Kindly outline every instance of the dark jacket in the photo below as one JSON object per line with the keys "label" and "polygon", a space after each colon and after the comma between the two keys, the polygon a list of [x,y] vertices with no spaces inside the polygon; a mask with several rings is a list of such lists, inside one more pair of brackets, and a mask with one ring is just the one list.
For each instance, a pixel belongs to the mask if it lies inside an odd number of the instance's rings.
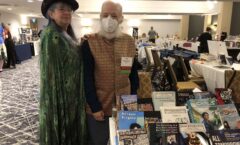
{"label": "dark jacket", "polygon": [[199,36],[198,41],[200,41],[199,53],[208,53],[209,51],[208,47],[207,40],[212,40],[212,37],[210,33],[209,32],[205,32],[203,33]]}

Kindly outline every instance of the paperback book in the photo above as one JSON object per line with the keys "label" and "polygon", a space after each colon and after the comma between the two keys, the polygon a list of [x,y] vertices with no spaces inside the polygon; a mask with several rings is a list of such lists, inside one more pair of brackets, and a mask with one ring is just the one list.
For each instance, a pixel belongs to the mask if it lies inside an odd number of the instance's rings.
{"label": "paperback book", "polygon": [[207,132],[211,131],[212,130],[216,130],[221,129],[222,125],[218,109],[216,104],[216,100],[214,98],[210,98],[208,99],[190,99],[188,102],[189,116],[192,123],[203,123],[205,126]]}
{"label": "paperback book", "polygon": [[238,113],[234,104],[227,104],[223,105],[218,105],[219,110],[220,114],[221,120],[223,123],[223,128],[226,129],[235,129],[237,128],[237,124],[239,120],[240,122],[240,118]]}
{"label": "paperback book", "polygon": [[147,131],[143,129],[135,129],[131,130],[124,130],[118,131],[118,137],[119,145],[149,145],[149,141],[147,133]]}
{"label": "paperback book", "polygon": [[231,129],[229,130],[219,130],[211,131],[210,134],[210,139],[212,143],[212,145],[239,145],[240,143],[240,133],[239,129]]}
{"label": "paperback book", "polygon": [[128,111],[137,111],[138,107],[137,102],[137,95],[123,95],[120,97],[121,103],[121,110]]}
{"label": "paperback book", "polygon": [[173,107],[160,107],[160,110],[163,124],[164,123],[190,123],[190,122],[187,109],[186,110],[186,106],[177,106]]}
{"label": "paperback book", "polygon": [[184,106],[187,102],[189,99],[193,99],[193,92],[191,91],[187,92],[177,92],[176,105],[179,106]]}
{"label": "paperback book", "polygon": [[152,98],[155,111],[159,111],[160,107],[167,106],[176,106],[176,95],[175,91],[160,91],[158,92],[153,92],[152,94]]}
{"label": "paperback book", "polygon": [[150,145],[180,145],[179,132],[179,124],[175,123],[150,123],[148,126],[148,133]]}
{"label": "paperback book", "polygon": [[118,114],[118,129],[120,130],[124,130],[140,128],[144,128],[144,112],[134,111],[119,111]]}
{"label": "paperback book", "polygon": [[152,98],[139,98],[137,101],[138,107],[138,111],[154,111],[153,102],[152,103]]}
{"label": "paperback book", "polygon": [[193,123],[189,124],[179,124],[180,132],[182,136],[183,140],[183,144],[186,145],[208,145],[209,143],[209,139],[206,133],[206,131],[205,126],[201,123]]}

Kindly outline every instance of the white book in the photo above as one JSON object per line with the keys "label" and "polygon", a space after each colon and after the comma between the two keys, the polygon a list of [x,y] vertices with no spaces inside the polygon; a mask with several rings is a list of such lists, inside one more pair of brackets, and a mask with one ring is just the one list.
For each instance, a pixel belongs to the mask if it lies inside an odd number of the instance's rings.
{"label": "white book", "polygon": [[109,124],[110,138],[110,145],[117,145],[117,141],[116,126],[115,119],[111,117],[110,119],[109,117]]}
{"label": "white book", "polygon": [[170,107],[160,107],[160,110],[163,124],[164,123],[190,123],[190,122],[187,109],[186,110],[186,106],[174,106]]}
{"label": "white book", "polygon": [[159,108],[165,106],[176,106],[176,92],[174,91],[154,91],[156,92],[152,92],[152,98],[155,111],[160,111]]}
{"label": "white book", "polygon": [[179,124],[180,132],[184,133],[199,132],[206,132],[206,128],[205,128],[204,124],[200,123],[191,123],[187,124]]}

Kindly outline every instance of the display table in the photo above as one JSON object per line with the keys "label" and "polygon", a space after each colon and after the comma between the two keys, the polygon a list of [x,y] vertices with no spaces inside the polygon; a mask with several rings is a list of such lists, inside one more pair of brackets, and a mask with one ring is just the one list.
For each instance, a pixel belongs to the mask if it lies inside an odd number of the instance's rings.
{"label": "display table", "polygon": [[36,41],[30,41],[31,44],[32,42],[33,47],[33,51],[32,49],[33,53],[33,56],[35,56],[39,55],[40,47],[40,39]]}
{"label": "display table", "polygon": [[196,60],[193,60],[189,61],[191,69],[191,74],[194,76],[199,77],[203,77],[206,83],[209,92],[215,93],[215,88],[225,88],[225,70],[229,70],[230,68],[229,69],[213,67],[217,65],[219,65],[215,62],[209,63]]}
{"label": "display table", "polygon": [[17,58],[16,57],[17,62],[21,63],[19,62],[29,59],[31,59],[32,55],[31,48],[31,46],[28,42],[27,44],[23,44],[15,45],[16,54]]}

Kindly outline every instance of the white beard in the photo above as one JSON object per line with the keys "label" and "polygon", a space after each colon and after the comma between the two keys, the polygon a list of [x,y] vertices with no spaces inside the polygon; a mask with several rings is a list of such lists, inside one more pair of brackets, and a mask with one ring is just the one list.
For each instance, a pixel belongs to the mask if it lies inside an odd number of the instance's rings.
{"label": "white beard", "polygon": [[103,30],[105,29],[102,28],[102,24],[100,24],[101,26],[100,31],[98,33],[99,35],[109,40],[111,40],[111,39],[120,37],[122,34],[121,30],[120,29],[119,24],[116,30],[112,33],[109,33]]}

